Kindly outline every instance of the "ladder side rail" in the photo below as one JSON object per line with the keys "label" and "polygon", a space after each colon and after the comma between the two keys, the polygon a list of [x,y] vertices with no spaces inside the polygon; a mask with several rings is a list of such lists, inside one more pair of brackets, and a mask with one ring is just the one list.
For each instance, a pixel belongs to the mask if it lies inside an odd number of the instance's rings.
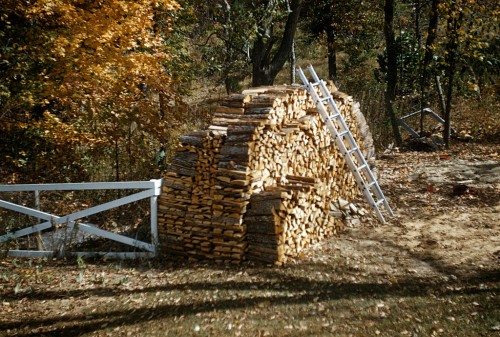
{"label": "ladder side rail", "polygon": [[[337,145],[341,150],[342,153],[345,153],[347,150],[340,138],[341,138],[337,129],[333,123],[328,117],[328,113],[325,107],[319,100],[319,96],[317,92],[312,88],[310,90],[310,94],[316,107],[320,114],[325,124],[334,138],[334,140]],[[340,143],[336,142],[340,139]]]}
{"label": "ladder side rail", "polygon": [[[364,181],[363,184],[362,189],[367,191],[371,193],[376,197],[374,201],[384,200],[384,206],[388,209],[388,213],[392,215],[392,211],[389,206],[385,196],[372,171],[369,166],[364,157],[362,157],[364,165],[366,165],[366,168],[363,173],[367,176],[363,178],[363,174],[360,174]],[[368,187],[368,186],[371,182],[375,182],[374,186]]]}
{"label": "ladder side rail", "polygon": [[383,202],[385,207],[387,211],[390,216],[394,216],[394,213],[387,200],[387,199],[384,198],[384,202]]}
{"label": "ladder side rail", "polygon": [[312,64],[308,64],[307,67],[308,70],[311,75],[316,83],[321,83],[323,82],[318,76],[314,70],[312,66]]}
{"label": "ladder side rail", "polygon": [[[337,129],[333,123],[328,117],[328,113],[323,105],[317,92],[313,88],[309,87],[311,96],[318,110],[324,119],[330,131],[335,137],[334,141],[341,151],[347,161],[349,168],[357,175],[359,175],[360,183],[366,185],[365,179],[357,170],[356,164],[353,161],[348,152],[348,150],[345,144],[342,140]],[[313,79],[319,83],[322,90],[323,96],[326,96],[330,108],[335,112],[343,130],[341,131],[347,131],[347,137],[349,141],[350,149],[359,148],[359,147],[348,128],[344,118],[340,113],[334,101],[323,82],[319,79],[315,73],[312,73]],[[369,166],[363,156],[359,156],[360,161],[359,166],[364,165]],[[375,180],[373,174],[370,176],[371,180]]]}
{"label": "ladder side rail", "polygon": [[[340,139],[339,131],[329,117],[328,112],[325,107],[320,100],[321,100],[318,94],[313,88],[309,87],[311,97],[312,97],[313,101],[323,120],[334,137],[334,140]],[[338,115],[338,117],[341,122],[343,130],[341,131],[348,131],[347,126],[334,102],[333,103],[333,99],[329,94],[328,99],[330,108],[333,108],[334,112]],[[345,150],[343,153],[348,151],[342,141],[340,148]],[[325,84],[321,81],[322,87]],[[325,95],[325,93],[322,94]],[[336,141],[337,146],[338,145]]]}
{"label": "ladder side rail", "polygon": [[306,85],[306,88],[309,92],[309,85],[310,83],[302,69],[298,64],[296,67],[297,73],[298,71],[299,76],[304,84]]}
{"label": "ladder side rail", "polygon": [[[360,149],[351,132],[349,132],[347,138],[349,144],[354,151],[351,153],[344,154],[349,157],[348,162],[352,160],[351,154],[357,154],[356,159],[359,165],[357,168],[355,164],[349,165],[353,172],[358,184],[358,187],[362,190],[365,197],[376,210],[382,222],[384,222],[383,217],[378,207],[378,203],[383,202],[390,215],[393,215],[392,211],[389,206],[387,201],[370,168],[364,157],[361,153],[357,153]],[[364,168],[363,172],[357,169],[359,166]],[[339,115],[339,119],[341,119],[343,115]],[[369,186],[373,182],[374,182],[373,186]],[[347,130],[347,125],[344,124]],[[375,187],[372,190],[371,187]]]}
{"label": "ladder side rail", "polygon": [[[351,156],[352,154],[357,152],[355,151],[349,154],[348,150],[359,150],[359,146],[354,138],[347,125],[343,116],[339,113],[338,119],[342,127],[346,131],[348,131],[346,135],[347,145],[348,143],[349,147],[343,146],[346,150],[342,152],[345,157],[349,157],[352,162],[353,160]],[[367,163],[365,158],[359,153],[356,157],[358,167],[365,165],[368,167],[368,163]],[[336,105],[334,104],[333,99],[327,101],[330,103],[330,107],[334,106],[336,110]],[[368,176],[368,180],[374,180],[373,174]],[[350,168],[354,170],[356,168]],[[353,165],[356,166],[356,164]]]}
{"label": "ladder side rail", "polygon": [[[325,107],[319,100],[319,96],[314,89],[311,89],[312,92],[310,93],[317,108],[323,118],[326,125],[334,137],[334,141],[339,148],[341,152],[346,160],[349,167],[353,172],[357,172],[356,170],[356,166],[351,158],[348,153],[348,150],[345,144],[342,140],[337,129],[333,123],[328,117],[328,113]],[[348,129],[344,119],[342,117],[332,99],[330,95],[328,100],[330,107],[334,107],[335,112],[338,113],[338,117],[342,124],[343,131],[348,131]],[[355,148],[357,145],[352,137],[352,135],[349,131],[346,135],[349,135]],[[364,183],[362,177],[360,176],[360,183]]]}
{"label": "ladder side rail", "polygon": [[373,180],[376,184],[374,185],[373,194],[377,196],[378,201],[382,201],[383,204],[387,211],[389,215],[393,216],[394,214],[379,184],[374,176],[372,171],[367,169],[367,173],[371,176],[372,182]]}
{"label": "ladder side rail", "polygon": [[320,113],[320,114],[325,124],[328,119],[328,113],[324,106],[321,104],[319,95],[314,88],[310,87],[309,88],[309,92],[313,101],[313,102]]}
{"label": "ladder side rail", "polygon": [[[366,165],[364,170],[368,177],[363,176],[363,175],[357,168],[362,166],[356,166],[351,156],[347,153],[347,149],[344,142],[340,138],[342,137],[337,137],[335,140],[336,145],[338,146],[346,161],[354,176],[359,189],[362,191],[366,198],[369,202],[369,204],[373,206],[379,214],[379,217],[382,216],[378,207],[375,207],[378,200],[384,200],[385,198],[381,190],[378,186],[378,184],[373,185],[376,187],[373,192],[376,197],[375,199],[372,193],[368,187],[367,189],[368,181],[375,181],[375,178],[363,156],[360,156],[361,160],[361,165]],[[331,129],[336,130],[330,120],[326,125]],[[382,217],[381,222],[386,222]]]}
{"label": "ladder side rail", "polygon": [[328,99],[328,103],[333,112],[342,119],[343,119],[343,117],[338,108],[331,94],[323,81],[321,81],[320,87],[322,90],[322,94],[326,97],[324,98],[328,97],[331,99]]}
{"label": "ladder side rail", "polygon": [[370,206],[372,206],[375,210],[379,219],[382,223],[386,223],[383,215],[379,207],[378,208],[378,203],[381,201],[385,201],[385,199],[376,199],[374,195],[370,191],[362,181],[362,177],[359,173],[358,175],[355,171],[354,176],[357,182],[358,187],[361,191],[365,198],[368,202]]}
{"label": "ladder side rail", "polygon": [[377,203],[369,192],[365,190],[363,193],[376,212],[377,216],[382,223],[384,223],[386,222],[381,210]]}
{"label": "ladder side rail", "polygon": [[[348,150],[345,144],[342,140],[342,136],[340,136],[338,131],[333,122],[327,118],[326,117],[325,122],[325,123],[331,134],[333,135],[335,143],[340,150],[346,160],[350,159],[350,163],[348,160],[348,165],[353,171],[355,165],[348,153]],[[323,115],[328,115],[328,114],[325,108],[321,103],[317,103],[317,108],[321,113]],[[346,133],[349,135],[350,133],[351,132]]]}

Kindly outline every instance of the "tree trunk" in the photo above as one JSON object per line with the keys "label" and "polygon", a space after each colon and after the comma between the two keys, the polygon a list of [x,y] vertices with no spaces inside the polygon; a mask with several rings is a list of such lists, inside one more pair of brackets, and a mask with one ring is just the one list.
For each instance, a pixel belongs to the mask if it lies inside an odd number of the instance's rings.
{"label": "tree trunk", "polygon": [[[429,66],[432,60],[433,56],[433,44],[437,35],[438,23],[438,8],[439,0],[432,0],[431,8],[431,12],[429,21],[429,25],[427,31],[427,37],[425,45],[424,58],[422,62],[421,68],[420,95],[420,110],[422,111],[427,103],[428,92],[427,88],[430,84],[428,83],[429,75]],[[424,117],[421,113],[420,122],[420,132],[423,133],[423,123]]]}
{"label": "tree trunk", "polygon": [[422,5],[420,2],[420,0],[416,0],[414,3],[415,13],[415,37],[417,41],[417,46],[420,51],[422,36],[421,38],[420,28],[421,24],[420,23],[421,17]]}
{"label": "tree trunk", "polygon": [[[276,76],[283,66],[289,56],[292,47],[300,13],[301,5],[303,0],[292,0],[290,4],[290,9],[284,31],[279,48],[271,60],[271,50],[276,40],[272,35],[272,28],[269,26],[260,27],[258,36],[254,43],[254,47],[252,53],[252,85],[257,86],[272,85]],[[267,25],[266,20],[263,20],[263,24]]]}
{"label": "tree trunk", "polygon": [[395,141],[398,147],[402,146],[402,139],[397,118],[394,110],[393,103],[396,96],[397,74],[397,50],[393,25],[394,17],[394,0],[386,0],[384,7],[385,20],[384,21],[384,34],[386,42],[387,58],[387,85],[385,93],[385,98],[386,112],[390,120]]}
{"label": "tree trunk", "polygon": [[[447,83],[446,98],[446,107],[444,119],[445,121],[443,134],[443,138],[446,148],[449,148],[451,125],[451,103],[453,95],[453,88],[456,69],[456,58],[458,50],[459,41],[458,40],[458,33],[461,27],[463,17],[463,13],[461,10],[457,18],[452,16],[448,19],[448,27],[449,41],[447,45],[447,50],[446,65],[447,63],[446,72]],[[456,1],[452,4],[456,5]]]}
{"label": "tree trunk", "polygon": [[328,63],[329,79],[333,80],[335,82],[337,75],[336,49],[336,45],[335,32],[333,28],[330,23],[330,27],[328,27],[327,32],[327,37],[328,59]]}
{"label": "tree trunk", "polygon": [[[295,40],[293,40],[292,43],[289,59],[290,67],[289,69],[290,73],[290,83],[293,84],[296,82],[296,61],[295,44]],[[287,11],[290,12],[291,10],[290,6],[290,2],[291,1],[287,0]]]}
{"label": "tree trunk", "polygon": [[290,55],[290,80],[291,84],[297,83],[296,82],[296,62],[295,45],[295,41],[293,41],[292,44]]}
{"label": "tree trunk", "polygon": [[115,139],[115,150],[114,148],[115,154],[115,179],[117,182],[120,181],[120,171],[119,152],[118,139],[119,138]]}

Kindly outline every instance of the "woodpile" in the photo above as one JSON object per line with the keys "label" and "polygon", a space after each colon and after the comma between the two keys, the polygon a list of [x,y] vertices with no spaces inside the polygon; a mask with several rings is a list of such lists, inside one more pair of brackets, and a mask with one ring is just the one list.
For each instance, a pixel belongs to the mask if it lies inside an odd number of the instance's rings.
{"label": "woodpile", "polygon": [[[159,229],[161,250],[167,254],[185,256],[193,260],[209,259],[225,263],[238,263],[248,258],[273,263],[284,263],[287,258],[296,256],[311,244],[335,234],[344,224],[344,218],[333,211],[332,206],[341,199],[352,200],[359,193],[352,175],[303,87],[297,86],[272,86],[246,90],[241,94],[228,95],[216,110],[212,123],[208,130],[190,132],[180,137],[175,156],[165,177],[159,208]],[[343,114],[354,136],[368,157],[373,156],[373,143],[359,108],[350,96],[337,92],[333,85],[329,84],[339,109]]]}

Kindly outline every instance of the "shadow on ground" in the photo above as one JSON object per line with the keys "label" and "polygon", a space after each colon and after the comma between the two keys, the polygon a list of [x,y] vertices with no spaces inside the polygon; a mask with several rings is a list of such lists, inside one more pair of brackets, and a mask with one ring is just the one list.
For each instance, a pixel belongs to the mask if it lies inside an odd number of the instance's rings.
{"label": "shadow on ground", "polygon": [[[140,322],[151,322],[179,316],[190,316],[208,312],[252,308],[260,305],[277,307],[289,305],[296,305],[343,300],[353,300],[358,298],[385,299],[392,297],[416,297],[432,295],[439,297],[468,295],[466,294],[498,293],[499,270],[483,271],[459,282],[448,282],[445,288],[440,280],[413,277],[401,280],[394,284],[384,284],[365,282],[357,283],[334,282],[327,280],[315,280],[310,277],[302,277],[290,275],[294,268],[325,271],[325,264],[304,263],[299,266],[284,269],[264,268],[257,270],[262,281],[227,281],[223,279],[211,281],[197,281],[148,287],[132,290],[113,287],[62,292],[58,289],[29,294],[28,298],[32,301],[43,301],[60,298],[119,297],[143,293],[169,293],[173,291],[189,292],[210,291],[229,292],[239,294],[238,299],[226,298],[195,301],[191,303],[173,304],[160,304],[152,307],[145,303],[132,309],[117,309],[89,314],[69,314],[59,317],[42,317],[23,322],[0,323],[0,331],[19,329],[15,336],[75,336],[100,330],[106,322],[106,328],[122,327]],[[448,272],[456,272],[429,256],[420,256],[440,270]],[[262,296],[250,295],[249,290],[261,292]],[[231,273],[235,270],[220,268],[225,273]],[[484,283],[494,282],[493,285],[485,288]],[[273,292],[272,296],[264,296],[264,292]],[[483,310],[493,310],[493,308],[483,308]]]}

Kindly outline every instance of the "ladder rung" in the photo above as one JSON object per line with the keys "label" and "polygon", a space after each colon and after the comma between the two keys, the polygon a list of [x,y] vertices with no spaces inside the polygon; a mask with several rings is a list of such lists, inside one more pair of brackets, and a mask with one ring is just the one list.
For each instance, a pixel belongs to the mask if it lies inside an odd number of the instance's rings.
{"label": "ladder rung", "polygon": [[340,113],[336,113],[336,114],[331,115],[328,117],[331,121],[332,120],[339,117],[340,115]]}
{"label": "ladder rung", "polygon": [[359,172],[363,169],[367,168],[368,166],[367,164],[363,164],[355,169],[357,170],[355,171]]}
{"label": "ladder rung", "polygon": [[349,155],[359,150],[359,149],[360,148],[356,147],[352,149],[347,151],[348,156]]}
{"label": "ladder rung", "polygon": [[371,187],[377,185],[377,182],[376,181],[372,181],[372,182],[366,185],[365,187],[366,189],[370,189]]}
{"label": "ladder rung", "polygon": [[338,137],[340,137],[344,136],[344,135],[349,133],[349,130],[345,130],[343,131],[338,133]]}
{"label": "ladder rung", "polygon": [[378,208],[378,204],[379,205],[385,202],[385,199],[381,199],[377,201],[376,200],[375,204]]}
{"label": "ladder rung", "polygon": [[331,98],[329,96],[327,97],[322,98],[318,101],[322,102],[327,101]]}

